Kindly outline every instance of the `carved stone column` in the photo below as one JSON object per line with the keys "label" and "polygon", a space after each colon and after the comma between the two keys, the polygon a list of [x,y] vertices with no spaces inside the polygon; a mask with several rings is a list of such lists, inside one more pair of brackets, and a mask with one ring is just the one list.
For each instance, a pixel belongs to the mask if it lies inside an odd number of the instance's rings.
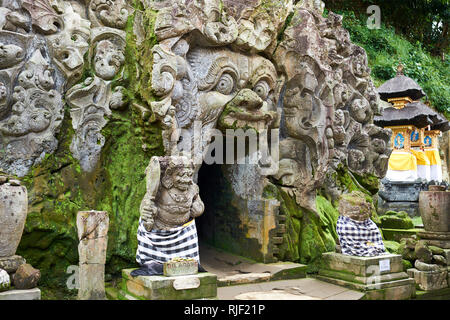
{"label": "carved stone column", "polygon": [[109,226],[109,220],[108,213],[104,211],[80,211],[77,216],[77,224],[79,243],[78,249],[79,251],[79,282],[80,286],[78,296],[78,300],[101,300],[106,299],[105,292],[104,279],[107,243],[107,234]]}

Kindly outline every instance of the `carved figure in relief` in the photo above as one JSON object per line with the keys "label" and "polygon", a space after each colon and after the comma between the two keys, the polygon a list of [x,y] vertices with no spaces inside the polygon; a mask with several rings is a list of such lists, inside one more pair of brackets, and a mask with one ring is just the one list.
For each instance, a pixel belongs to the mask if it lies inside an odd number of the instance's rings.
{"label": "carved figure in relief", "polygon": [[55,137],[63,118],[63,112],[61,96],[54,88],[55,84],[53,76],[53,71],[42,56],[40,50],[36,50],[17,79],[17,85],[12,96],[12,105],[9,115],[0,121],[0,131],[3,137],[2,144],[4,152],[1,158],[0,165],[20,176],[25,174],[34,162],[47,153],[51,153],[56,149],[57,141]]}

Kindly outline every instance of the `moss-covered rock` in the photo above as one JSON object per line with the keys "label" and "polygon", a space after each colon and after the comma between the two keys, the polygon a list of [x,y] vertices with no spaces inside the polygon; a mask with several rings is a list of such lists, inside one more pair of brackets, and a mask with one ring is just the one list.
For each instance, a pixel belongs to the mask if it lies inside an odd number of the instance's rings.
{"label": "moss-covered rock", "polygon": [[412,220],[408,215],[406,212],[400,212],[388,211],[384,215],[380,217],[381,225],[382,228],[393,229],[412,229],[414,228],[414,224]]}
{"label": "moss-covered rock", "polygon": [[400,245],[401,244],[395,241],[392,241],[384,240],[383,242],[387,251],[392,254],[399,254]]}
{"label": "moss-covered rock", "polygon": [[398,253],[402,255],[403,259],[410,261],[414,261],[416,258],[415,251],[415,247],[418,241],[412,238],[405,238],[400,241],[399,249],[398,247]]}
{"label": "moss-covered rock", "polygon": [[403,270],[406,272],[409,269],[413,268],[413,266],[412,262],[408,260],[402,259],[403,266]]}

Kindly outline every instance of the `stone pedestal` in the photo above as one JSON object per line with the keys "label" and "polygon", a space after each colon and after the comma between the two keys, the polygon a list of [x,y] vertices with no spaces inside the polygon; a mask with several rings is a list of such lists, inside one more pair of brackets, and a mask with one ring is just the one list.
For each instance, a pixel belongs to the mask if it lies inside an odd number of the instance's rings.
{"label": "stone pedestal", "polygon": [[364,298],[371,300],[400,300],[409,299],[415,295],[415,289],[414,280],[410,278],[407,273],[403,272],[402,256],[389,254],[373,257],[360,257],[345,255],[337,253],[324,253],[322,256],[322,263],[317,279],[346,287],[356,290],[362,291],[366,293]]}
{"label": "stone pedestal", "polygon": [[399,181],[390,181],[386,179],[381,179],[381,188],[379,192],[379,197],[378,214],[382,215],[386,212],[391,210],[399,212],[400,211],[406,211],[410,217],[419,216],[419,193],[423,190],[424,186],[420,180],[411,182]]}
{"label": "stone pedestal", "polygon": [[122,283],[118,298],[122,300],[182,300],[205,299],[215,299],[217,296],[217,276],[210,273],[200,273],[195,275],[167,277],[165,276],[143,276],[133,277],[129,274],[135,269],[126,269],[122,271]]}
{"label": "stone pedestal", "polygon": [[107,234],[109,226],[108,212],[92,211],[79,212],[77,218],[77,225],[79,241],[78,252],[79,250],[79,283],[80,287],[78,293],[78,300],[102,300],[106,299],[104,282],[105,283],[104,275],[105,271],[106,252],[107,246]]}

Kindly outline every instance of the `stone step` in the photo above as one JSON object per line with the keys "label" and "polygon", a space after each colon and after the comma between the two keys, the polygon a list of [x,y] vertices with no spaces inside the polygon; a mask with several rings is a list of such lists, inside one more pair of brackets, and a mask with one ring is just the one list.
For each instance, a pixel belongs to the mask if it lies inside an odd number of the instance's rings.
{"label": "stone step", "polygon": [[281,280],[298,279],[305,278],[307,266],[305,265],[294,263],[275,263],[273,264],[256,264],[252,266],[253,273],[251,272],[229,275],[218,277],[218,287],[256,283]]}
{"label": "stone step", "polygon": [[141,300],[137,298],[126,292],[122,290],[119,290],[118,293],[118,297],[117,295],[118,300]]}
{"label": "stone step", "polygon": [[365,285],[340,279],[336,279],[319,275],[316,278],[319,280],[331,283],[336,285],[345,287],[351,289],[360,291],[365,293],[364,299],[371,300],[402,300],[409,299],[415,295],[415,287],[414,280],[410,278],[379,283],[372,285]]}
{"label": "stone step", "polygon": [[0,300],[41,300],[41,292],[39,288],[32,288],[34,289],[24,290],[11,290],[3,292],[0,293]]}
{"label": "stone step", "polygon": [[297,279],[306,278],[306,265],[290,262],[262,263],[221,250],[205,244],[200,244],[201,260],[201,265],[209,272],[217,275],[218,281],[218,287],[256,283],[280,280]]}

